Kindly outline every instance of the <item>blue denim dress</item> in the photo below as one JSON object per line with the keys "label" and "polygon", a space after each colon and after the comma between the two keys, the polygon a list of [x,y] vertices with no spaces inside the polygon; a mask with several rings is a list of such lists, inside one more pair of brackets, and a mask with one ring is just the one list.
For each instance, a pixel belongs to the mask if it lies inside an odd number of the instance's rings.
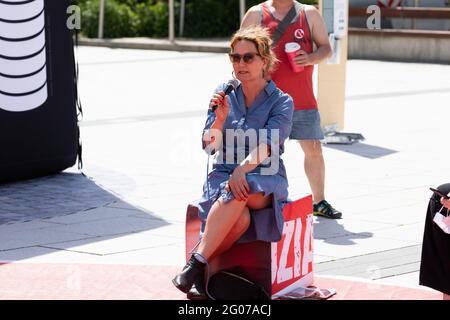
{"label": "blue denim dress", "polygon": [[[262,192],[272,197],[272,207],[256,210],[250,210],[251,222],[248,229],[238,242],[245,242],[259,240],[271,242],[280,240],[284,223],[282,213],[283,207],[287,200],[288,194],[288,183],[285,168],[280,156],[284,151],[284,142],[291,132],[293,112],[294,108],[292,98],[277,88],[273,81],[269,81],[250,107],[246,107],[241,84],[228,96],[230,110],[223,127],[223,140],[221,148],[215,152],[213,166],[203,187],[203,197],[198,201],[199,215],[203,222],[202,227],[203,232],[207,217],[212,204],[221,197],[226,203],[234,199],[233,193],[225,190],[226,184],[234,170],[239,164],[256,146],[248,139],[242,138],[242,134],[251,131],[256,133],[258,144],[264,142],[271,147],[271,157],[245,175],[250,189],[250,194]],[[204,131],[209,129],[215,120],[215,113],[209,109]],[[226,84],[223,84],[216,88],[215,93],[225,90]],[[233,132],[241,132],[233,136],[227,135]]]}

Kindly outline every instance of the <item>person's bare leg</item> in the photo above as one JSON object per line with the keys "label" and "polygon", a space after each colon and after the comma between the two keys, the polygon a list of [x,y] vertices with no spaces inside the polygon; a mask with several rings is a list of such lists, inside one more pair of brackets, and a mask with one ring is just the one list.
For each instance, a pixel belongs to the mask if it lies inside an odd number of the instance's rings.
{"label": "person's bare leg", "polygon": [[[210,260],[213,254],[218,250],[220,246],[227,248],[231,247],[234,242],[238,240],[248,227],[248,225],[246,226],[244,231],[240,230],[236,230],[236,233],[232,239],[227,239],[229,234],[234,226],[245,210],[252,209],[259,209],[267,207],[271,204],[271,196],[264,197],[262,193],[248,195],[250,197],[245,201],[241,201],[233,200],[227,203],[225,203],[220,199],[213,205],[207,219],[204,234],[197,250],[197,253],[201,254],[206,260]],[[236,236],[240,233],[238,237]]]}
{"label": "person's bare leg", "polygon": [[450,295],[444,293],[443,296],[443,300],[450,300]]}
{"label": "person's bare leg", "polygon": [[304,169],[310,185],[313,197],[313,201],[317,203],[325,199],[324,191],[325,185],[325,164],[323,156],[322,149],[320,141],[316,140],[300,140],[299,142],[302,149],[304,153]]}
{"label": "person's bare leg", "polygon": [[250,224],[250,220],[251,220],[249,211],[248,207],[244,207],[241,216],[237,221],[223,241],[210,258],[211,259],[225,252],[230,249],[235,242],[239,240],[239,239],[245,232],[248,228]]}
{"label": "person's bare leg", "polygon": [[247,207],[250,209],[257,210],[269,207],[271,205],[272,201],[272,197],[271,195],[265,196],[262,192],[260,193],[256,193],[251,195],[248,199],[247,203]]}
{"label": "person's bare leg", "polygon": [[219,247],[231,230],[241,215],[246,205],[246,201],[239,201],[234,199],[229,202],[224,203],[222,199],[218,199],[213,205],[209,213],[206,221],[205,230],[197,250],[197,253],[201,254],[208,261],[212,255]]}

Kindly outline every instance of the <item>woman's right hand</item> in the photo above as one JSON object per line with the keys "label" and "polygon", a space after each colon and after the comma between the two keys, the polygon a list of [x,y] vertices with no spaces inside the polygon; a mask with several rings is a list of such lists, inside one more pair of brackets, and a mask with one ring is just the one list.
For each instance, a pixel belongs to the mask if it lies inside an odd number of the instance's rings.
{"label": "woman's right hand", "polygon": [[217,120],[221,122],[224,123],[227,117],[229,112],[229,108],[228,99],[226,99],[225,94],[222,90],[214,95],[210,102],[210,110],[213,106],[217,105],[218,106],[216,110],[215,109],[216,119]]}
{"label": "woman's right hand", "polygon": [[238,166],[234,170],[227,183],[225,187],[226,191],[230,192],[231,191],[236,199],[236,200],[241,201],[246,201],[248,198],[250,190],[246,177],[245,172],[242,167]]}

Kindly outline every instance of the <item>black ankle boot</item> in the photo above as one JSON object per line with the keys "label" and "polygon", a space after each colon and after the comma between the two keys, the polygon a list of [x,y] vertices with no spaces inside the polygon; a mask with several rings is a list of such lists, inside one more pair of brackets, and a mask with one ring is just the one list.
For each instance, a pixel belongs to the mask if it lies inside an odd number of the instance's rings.
{"label": "black ankle boot", "polygon": [[183,269],[183,271],[175,277],[172,281],[175,286],[181,291],[185,293],[189,291],[198,277],[204,278],[204,272],[206,264],[199,261],[192,255],[189,261]]}
{"label": "black ankle boot", "polygon": [[205,280],[203,276],[198,276],[195,281],[193,285],[187,294],[187,299],[192,300],[207,300],[209,299],[206,292],[205,287]]}

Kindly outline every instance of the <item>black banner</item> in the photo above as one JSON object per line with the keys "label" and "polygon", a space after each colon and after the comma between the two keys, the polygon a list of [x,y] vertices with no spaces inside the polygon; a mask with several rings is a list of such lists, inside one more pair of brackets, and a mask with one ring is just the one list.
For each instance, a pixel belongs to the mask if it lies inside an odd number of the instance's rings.
{"label": "black banner", "polygon": [[69,0],[0,0],[0,182],[11,181],[57,173],[75,164],[78,152],[79,130],[77,120],[76,76],[72,32],[67,26]]}

